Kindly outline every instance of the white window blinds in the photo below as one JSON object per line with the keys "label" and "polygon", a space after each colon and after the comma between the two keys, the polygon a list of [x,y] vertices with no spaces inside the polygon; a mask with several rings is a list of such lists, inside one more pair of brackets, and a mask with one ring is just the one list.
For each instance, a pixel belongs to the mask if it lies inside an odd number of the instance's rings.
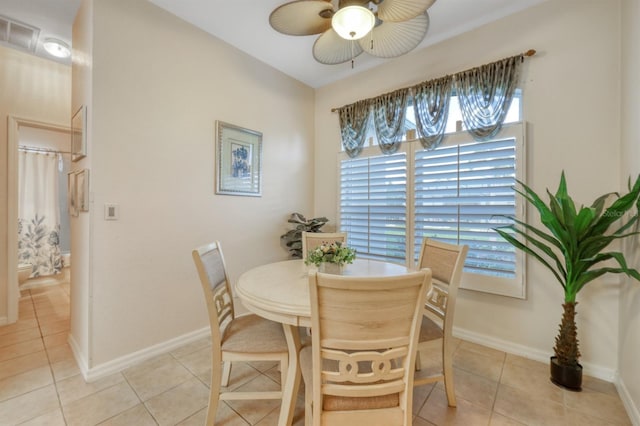
{"label": "white window blinds", "polygon": [[404,263],[406,256],[407,208],[407,156],[405,151],[391,155],[382,155],[352,159],[345,159],[340,162],[340,227],[342,232],[348,232],[348,244],[357,250],[358,256]]}
{"label": "white window blinds", "polygon": [[516,177],[516,141],[513,137],[485,142],[471,143],[442,147],[432,151],[416,150],[415,165],[415,259],[419,254],[420,245],[424,236],[456,244],[469,244],[469,250],[465,264],[465,272],[512,278],[516,277],[516,253],[512,246],[504,241],[493,229],[507,222],[504,218],[496,215],[515,215],[515,194],[513,189]]}

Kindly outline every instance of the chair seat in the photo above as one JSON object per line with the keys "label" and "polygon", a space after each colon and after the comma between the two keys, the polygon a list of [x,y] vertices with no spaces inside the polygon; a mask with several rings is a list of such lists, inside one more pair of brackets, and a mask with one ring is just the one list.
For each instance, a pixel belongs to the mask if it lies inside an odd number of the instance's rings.
{"label": "chair seat", "polygon": [[[288,348],[282,325],[278,323],[265,319],[254,314],[235,317],[225,330],[221,345],[222,351],[231,352],[254,353],[264,353],[287,352]],[[259,341],[259,345],[255,344]]]}
{"label": "chair seat", "polygon": [[[391,408],[399,406],[399,393],[394,394],[369,397],[341,397],[329,395],[324,395],[323,400],[323,409],[326,411],[338,411],[365,410],[374,408],[378,409],[383,408]],[[311,389],[313,377],[312,370],[312,352],[311,344],[302,348],[300,355],[300,363],[302,374],[306,389]],[[325,366],[329,365],[329,361],[325,361]]]}
{"label": "chair seat", "polygon": [[418,342],[424,342],[431,341],[443,338],[443,331],[439,325],[428,317],[423,315]]}

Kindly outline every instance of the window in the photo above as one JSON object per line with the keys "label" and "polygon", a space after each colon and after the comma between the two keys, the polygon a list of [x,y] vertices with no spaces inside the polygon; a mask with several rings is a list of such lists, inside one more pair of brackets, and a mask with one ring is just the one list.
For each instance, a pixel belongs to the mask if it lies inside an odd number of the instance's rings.
{"label": "window", "polygon": [[517,123],[504,126],[501,132],[491,141],[475,142],[467,132],[449,133],[439,148],[429,151],[424,150],[418,141],[404,142],[400,152],[389,156],[382,155],[376,148],[367,147],[359,157],[350,160],[344,153],[340,160],[340,195],[339,220],[341,231],[348,232],[350,245],[356,248],[359,256],[409,264],[413,264],[419,255],[422,238],[429,237],[457,244],[469,244],[469,249],[461,286],[470,289],[524,298],[524,256],[501,239],[492,229],[509,221],[497,215],[513,215],[523,220],[524,209],[513,188],[516,179],[525,181],[524,158],[524,124]]}
{"label": "window", "polygon": [[493,229],[509,223],[501,214],[524,219],[524,208],[514,190],[515,179],[525,181],[524,158],[524,126],[520,124],[505,125],[499,135],[491,141],[476,142],[464,131],[446,138],[441,146],[434,150],[428,151],[419,148],[415,150],[414,171],[413,259],[417,260],[423,237],[428,237],[452,243],[469,245],[461,286],[465,288],[524,298],[524,256],[501,238]]}

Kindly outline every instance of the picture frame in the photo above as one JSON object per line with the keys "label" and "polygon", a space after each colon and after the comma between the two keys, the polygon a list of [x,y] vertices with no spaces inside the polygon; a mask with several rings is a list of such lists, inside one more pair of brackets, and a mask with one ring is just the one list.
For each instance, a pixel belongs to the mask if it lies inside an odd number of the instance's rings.
{"label": "picture frame", "polygon": [[87,144],[86,124],[87,112],[86,106],[83,104],[73,116],[71,122],[71,158],[74,163],[86,156]]}
{"label": "picture frame", "polygon": [[262,133],[220,121],[216,121],[216,194],[227,195],[252,196],[258,197],[262,196]]}
{"label": "picture frame", "polygon": [[77,203],[76,182],[76,171],[72,171],[67,173],[67,203],[68,207],[69,215],[73,217],[78,217]]}
{"label": "picture frame", "polygon": [[76,172],[76,180],[75,184],[76,194],[76,205],[77,211],[82,212],[89,212],[89,169],[83,169]]}

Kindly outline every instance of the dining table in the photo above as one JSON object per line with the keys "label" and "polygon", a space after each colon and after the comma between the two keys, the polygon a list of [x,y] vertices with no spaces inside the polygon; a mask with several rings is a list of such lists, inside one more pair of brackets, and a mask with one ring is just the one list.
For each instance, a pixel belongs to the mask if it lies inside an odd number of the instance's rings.
{"label": "dining table", "polygon": [[[283,394],[278,426],[288,426],[292,425],[296,396],[300,387],[301,375],[299,361],[301,342],[299,327],[311,327],[311,313],[308,278],[309,272],[318,270],[314,265],[306,265],[302,259],[296,259],[266,264],[252,268],[241,275],[236,284],[236,292],[243,305],[253,313],[282,324],[287,342],[289,354],[289,360],[285,383],[283,387]],[[340,272],[343,276],[376,277],[403,275],[413,270],[401,264],[377,260],[358,258],[351,264],[344,265]]]}

